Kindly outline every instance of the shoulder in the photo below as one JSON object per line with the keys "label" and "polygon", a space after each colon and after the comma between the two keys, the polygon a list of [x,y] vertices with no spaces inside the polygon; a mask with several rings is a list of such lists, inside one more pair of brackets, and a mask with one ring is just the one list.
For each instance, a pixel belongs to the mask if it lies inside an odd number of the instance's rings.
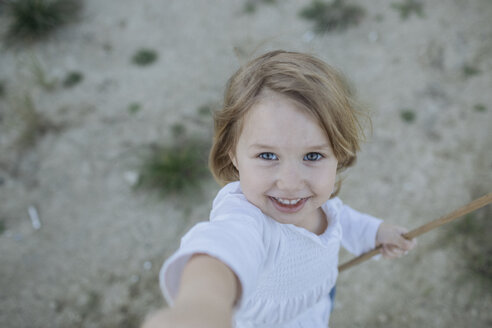
{"label": "shoulder", "polygon": [[335,197],[330,199],[322,205],[323,210],[327,213],[329,217],[334,218],[338,218],[344,206],[345,206],[341,199],[337,197]]}
{"label": "shoulder", "polygon": [[344,205],[343,201],[338,197],[335,197],[330,199],[325,203],[325,207],[326,206],[335,210],[341,210],[341,209]]}
{"label": "shoulder", "polygon": [[217,243],[221,242],[234,243],[242,242],[249,243],[255,242],[256,247],[270,243],[268,235],[272,235],[272,228],[262,211],[247,200],[242,193],[238,182],[233,182],[222,188],[214,199],[209,221],[200,222],[194,225],[181,239],[181,246],[196,242]]}
{"label": "shoulder", "polygon": [[211,222],[223,220],[236,220],[241,219],[261,223],[264,219],[264,215],[261,210],[248,201],[241,190],[239,182],[232,182],[223,187],[218,193],[214,200],[210,216],[210,220]]}

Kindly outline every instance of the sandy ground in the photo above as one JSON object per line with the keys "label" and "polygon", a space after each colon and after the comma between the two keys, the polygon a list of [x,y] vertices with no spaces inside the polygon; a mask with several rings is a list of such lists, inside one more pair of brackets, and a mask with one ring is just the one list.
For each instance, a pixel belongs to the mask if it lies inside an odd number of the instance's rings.
{"label": "sandy ground", "polygon": [[[343,71],[356,87],[360,99],[371,109],[374,131],[363,148],[357,165],[348,172],[341,196],[345,202],[358,209],[412,229],[492,190],[492,24],[492,4],[489,0],[425,2],[423,18],[413,15],[404,21],[391,6],[393,0],[357,1],[367,9],[361,24],[344,32],[319,35],[312,33],[312,23],[299,18],[298,11],[311,1],[279,1],[272,5],[261,3],[254,14],[244,13],[244,1],[87,1],[80,19],[41,42],[16,48],[1,48],[0,81],[4,81],[5,95],[0,100],[0,219],[4,229],[0,236],[0,327],[136,327],[147,312],[163,305],[156,276],[163,261],[177,248],[180,236],[195,222],[205,220],[218,186],[211,180],[205,181],[203,191],[185,200],[175,197],[161,198],[149,192],[134,192],[128,179],[150,144],[171,142],[170,126],[181,122],[193,133],[209,138],[211,125],[193,123],[201,106],[219,104],[227,77],[250,55],[277,48],[312,52]],[[460,238],[458,230],[450,237],[441,230],[420,237],[418,249],[400,260],[368,262],[341,274],[331,327],[492,327],[492,291],[468,272],[466,259],[455,242]],[[36,144],[23,150],[15,143],[27,123],[18,114],[28,94],[36,110],[56,127],[36,136]],[[84,74],[83,82],[69,89],[57,85],[52,91],[43,87],[32,70],[38,62],[46,80],[61,79],[73,69]],[[159,54],[157,62],[147,68],[131,64],[131,56],[140,48],[154,48]],[[42,229],[34,230],[28,215],[29,205],[38,208]],[[413,109],[417,117],[411,124],[401,119],[400,110]],[[140,103],[141,110],[133,114],[127,110],[131,103]],[[464,67],[474,67],[478,74],[464,74]]]}

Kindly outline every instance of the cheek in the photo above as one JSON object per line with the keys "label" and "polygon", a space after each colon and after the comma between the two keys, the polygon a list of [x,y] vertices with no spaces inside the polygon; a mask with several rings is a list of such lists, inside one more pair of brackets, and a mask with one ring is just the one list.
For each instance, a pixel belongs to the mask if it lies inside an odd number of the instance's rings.
{"label": "cheek", "polygon": [[334,185],[336,178],[336,176],[330,173],[327,174],[319,176],[315,179],[315,183],[317,184],[318,188],[323,189],[332,188],[332,185]]}
{"label": "cheek", "polygon": [[312,181],[317,185],[319,189],[323,189],[327,190],[328,187],[331,193],[334,185],[337,177],[336,170],[331,167],[329,167],[319,171],[311,177]]}
{"label": "cheek", "polygon": [[266,190],[260,181],[256,180],[248,179],[240,179],[240,183],[242,191],[247,200],[251,203],[261,209],[264,202],[263,195],[265,194]]}
{"label": "cheek", "polygon": [[242,181],[240,182],[249,188],[247,189],[258,191],[266,186],[269,182],[269,178],[260,172],[256,170],[250,169],[252,170],[243,170],[240,180]]}
{"label": "cheek", "polygon": [[257,197],[262,194],[266,192],[267,189],[269,189],[271,181],[270,177],[263,172],[262,170],[258,170],[253,167],[245,168],[241,169],[240,179],[241,187],[246,196],[253,197]]}

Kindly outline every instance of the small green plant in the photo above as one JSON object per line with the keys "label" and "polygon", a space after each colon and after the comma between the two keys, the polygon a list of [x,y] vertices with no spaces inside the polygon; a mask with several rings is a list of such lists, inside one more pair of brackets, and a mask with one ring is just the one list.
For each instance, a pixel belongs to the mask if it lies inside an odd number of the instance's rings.
{"label": "small green plant", "polygon": [[82,73],[78,71],[72,71],[68,73],[67,74],[63,81],[63,86],[66,88],[70,88],[78,84],[82,81],[84,77]]}
{"label": "small green plant", "polygon": [[251,1],[247,1],[244,6],[244,12],[248,14],[252,14],[256,11],[256,7],[255,3]]}
{"label": "small green plant", "polygon": [[211,115],[212,111],[211,107],[208,105],[201,105],[197,110],[198,115],[201,117],[207,117]]}
{"label": "small green plant", "polygon": [[10,26],[8,26],[7,37],[13,41],[19,41],[19,39],[37,39],[45,36],[57,28],[69,22],[75,18],[80,10],[80,0],[18,0],[7,2],[7,11],[10,17]]}
{"label": "small green plant", "polygon": [[23,150],[28,148],[34,146],[40,137],[51,131],[58,131],[62,128],[47,119],[37,110],[33,101],[29,94],[26,95],[17,99],[17,103],[15,105],[16,114],[20,121],[19,128],[20,132],[15,142],[16,146]]}
{"label": "small green plant", "polygon": [[466,78],[474,76],[480,74],[481,72],[478,68],[468,63],[463,65],[462,70],[464,77]]}
{"label": "small green plant", "polygon": [[404,122],[411,123],[416,120],[416,112],[411,109],[404,109],[400,111],[400,116]]}
{"label": "small green plant", "polygon": [[202,179],[208,175],[207,163],[208,159],[208,145],[203,142],[203,140],[197,138],[183,139],[170,146],[155,147],[150,155],[143,163],[140,169],[140,176],[136,187],[145,187],[159,191],[164,195],[182,193],[189,190],[194,187],[198,187]]}
{"label": "small green plant", "polygon": [[140,66],[146,66],[151,64],[155,62],[156,61],[158,56],[156,51],[155,51],[151,49],[140,49],[133,55],[132,60],[133,63]]}
{"label": "small green plant", "polygon": [[42,88],[48,91],[52,91],[58,83],[57,78],[49,77],[44,66],[41,62],[35,55],[31,55],[28,64],[28,68],[30,71],[34,80],[34,82]]}
{"label": "small green plant", "polygon": [[318,33],[323,33],[333,31],[342,31],[352,26],[358,25],[364,16],[366,11],[362,7],[355,5],[347,5],[344,0],[335,0],[330,4],[324,2],[320,0],[314,0],[310,5],[301,10],[300,15],[303,18],[314,21],[315,25],[314,30]]}
{"label": "small green plant", "polygon": [[183,138],[185,135],[186,129],[184,125],[179,123],[175,123],[177,124],[172,125],[171,130],[173,137],[178,140],[181,138]]}
{"label": "small green plant", "polygon": [[477,104],[474,106],[474,110],[478,112],[485,112],[487,109],[485,105],[483,104]]}
{"label": "small green plant", "polygon": [[15,143],[22,149],[28,148],[34,144],[39,134],[44,132],[44,125],[45,127],[44,119],[41,115],[36,109],[34,103],[32,99],[29,95],[25,95],[24,99],[21,99],[18,107],[17,112],[21,119],[23,126],[18,138]]}
{"label": "small green plant", "polygon": [[390,6],[400,13],[400,17],[404,20],[411,16],[409,15],[415,14],[420,17],[423,17],[424,13],[423,12],[423,4],[421,1],[417,0],[404,0],[403,2],[399,3],[394,3]]}
{"label": "small green plant", "polygon": [[244,6],[244,11],[249,14],[251,14],[255,12],[257,7],[257,4],[261,3],[270,4],[275,4],[276,2],[276,0],[247,0]]}
{"label": "small green plant", "polygon": [[141,104],[139,103],[133,102],[135,103],[131,103],[128,107],[128,112],[131,114],[135,114],[141,110]]}

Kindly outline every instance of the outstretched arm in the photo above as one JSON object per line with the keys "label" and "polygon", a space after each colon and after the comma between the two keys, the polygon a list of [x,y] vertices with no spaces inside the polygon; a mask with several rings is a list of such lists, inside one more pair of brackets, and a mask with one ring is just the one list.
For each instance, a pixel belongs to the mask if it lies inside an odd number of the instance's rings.
{"label": "outstretched arm", "polygon": [[141,328],[192,328],[196,327],[205,328],[232,328],[233,309],[236,302],[240,298],[241,289],[240,284],[238,279],[231,269],[219,260],[205,254],[197,254],[192,257],[186,265],[183,272],[179,289],[174,306],[172,308],[160,310],[149,317]]}

